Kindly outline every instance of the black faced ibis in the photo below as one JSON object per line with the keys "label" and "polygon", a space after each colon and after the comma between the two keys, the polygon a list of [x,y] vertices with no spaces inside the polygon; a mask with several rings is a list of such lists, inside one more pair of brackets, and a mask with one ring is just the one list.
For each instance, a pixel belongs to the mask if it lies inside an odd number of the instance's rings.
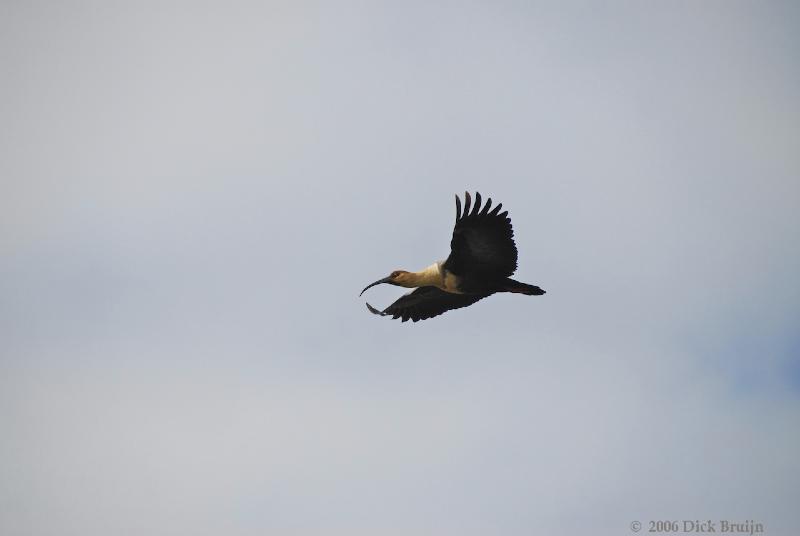
{"label": "black faced ibis", "polygon": [[391,315],[393,319],[402,318],[403,323],[410,319],[415,322],[437,316],[449,310],[465,307],[497,292],[508,292],[529,295],[541,295],[546,292],[537,286],[519,282],[510,278],[517,268],[518,253],[513,238],[513,230],[507,211],[501,212],[502,203],[490,210],[492,202],[490,197],[482,208],[481,197],[476,191],[475,204],[471,207],[471,195],[466,191],[463,214],[460,199],[456,196],[456,220],[452,238],[450,256],[443,262],[439,261],[418,272],[398,270],[364,288],[361,293],[373,286],[384,283],[416,289],[402,297],[381,312],[367,303],[370,312],[383,316]]}

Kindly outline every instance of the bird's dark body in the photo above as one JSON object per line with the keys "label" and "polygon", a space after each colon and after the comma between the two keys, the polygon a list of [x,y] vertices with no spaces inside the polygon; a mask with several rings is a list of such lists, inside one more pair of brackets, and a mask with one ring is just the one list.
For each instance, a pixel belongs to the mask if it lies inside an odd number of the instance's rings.
{"label": "bird's dark body", "polygon": [[403,296],[383,311],[379,311],[367,304],[370,312],[415,321],[431,318],[449,310],[468,306],[497,292],[511,292],[529,295],[540,295],[546,293],[538,287],[510,279],[517,268],[518,253],[513,238],[513,230],[507,211],[501,212],[502,203],[492,208],[491,198],[481,207],[481,196],[476,192],[474,206],[469,193],[465,193],[463,212],[460,199],[456,196],[457,215],[451,242],[451,253],[440,267],[443,281],[451,275],[456,284],[456,292],[449,292],[437,286],[422,286]]}

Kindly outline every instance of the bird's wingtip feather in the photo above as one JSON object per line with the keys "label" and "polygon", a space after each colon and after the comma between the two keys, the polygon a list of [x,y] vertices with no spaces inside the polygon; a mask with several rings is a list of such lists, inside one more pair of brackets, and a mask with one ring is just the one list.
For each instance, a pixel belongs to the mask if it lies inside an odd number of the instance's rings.
{"label": "bird's wingtip feather", "polygon": [[383,313],[372,306],[367,302],[366,305],[367,309],[372,313],[378,315],[383,315]]}
{"label": "bird's wingtip feather", "polygon": [[480,214],[483,215],[487,214],[492,204],[492,200],[491,198],[487,198],[487,200],[485,204],[483,209]]}

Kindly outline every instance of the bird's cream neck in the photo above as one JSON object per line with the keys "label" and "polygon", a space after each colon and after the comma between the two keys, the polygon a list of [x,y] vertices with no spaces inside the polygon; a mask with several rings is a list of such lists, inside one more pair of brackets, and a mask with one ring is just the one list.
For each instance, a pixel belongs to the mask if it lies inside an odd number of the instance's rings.
{"label": "bird's cream neck", "polygon": [[417,272],[409,272],[403,282],[403,286],[411,287],[434,286],[442,288],[444,283],[442,272],[440,264],[437,262],[426,268]]}

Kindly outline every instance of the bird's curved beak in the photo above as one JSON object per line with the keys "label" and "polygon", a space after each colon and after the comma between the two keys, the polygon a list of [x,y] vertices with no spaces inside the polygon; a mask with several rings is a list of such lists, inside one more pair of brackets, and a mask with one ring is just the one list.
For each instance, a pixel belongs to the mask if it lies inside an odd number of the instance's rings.
{"label": "bird's curved beak", "polygon": [[391,277],[387,277],[382,279],[381,279],[370,284],[363,289],[359,295],[360,296],[368,289],[379,284],[386,283],[393,283]]}

